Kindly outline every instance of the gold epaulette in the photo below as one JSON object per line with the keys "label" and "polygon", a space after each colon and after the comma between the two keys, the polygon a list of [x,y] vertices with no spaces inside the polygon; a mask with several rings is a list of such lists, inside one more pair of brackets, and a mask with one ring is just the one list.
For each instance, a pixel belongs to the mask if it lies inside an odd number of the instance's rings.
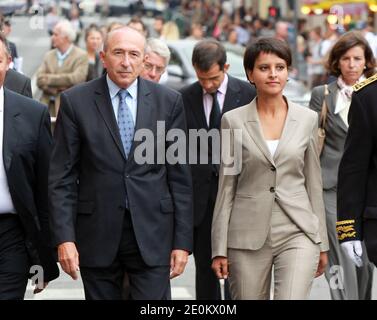
{"label": "gold epaulette", "polygon": [[360,90],[371,83],[377,80],[377,73],[372,76],[354,85],[353,86],[354,91],[356,92]]}
{"label": "gold epaulette", "polygon": [[339,241],[340,240],[348,239],[352,238],[356,238],[356,233],[354,223],[355,225],[355,220],[342,220],[344,221],[340,221],[336,222],[336,229]]}

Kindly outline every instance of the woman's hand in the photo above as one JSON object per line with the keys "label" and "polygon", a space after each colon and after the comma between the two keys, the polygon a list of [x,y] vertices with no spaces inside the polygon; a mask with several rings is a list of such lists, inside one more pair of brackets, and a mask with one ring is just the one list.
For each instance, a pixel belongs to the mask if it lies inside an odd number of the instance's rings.
{"label": "woman's hand", "polygon": [[214,258],[212,264],[212,268],[219,279],[227,279],[229,273],[228,268],[228,259],[225,257],[218,256]]}
{"label": "woman's hand", "polygon": [[325,270],[328,263],[328,259],[327,252],[320,252],[320,254],[318,266],[317,271],[315,277],[317,277],[323,274]]}

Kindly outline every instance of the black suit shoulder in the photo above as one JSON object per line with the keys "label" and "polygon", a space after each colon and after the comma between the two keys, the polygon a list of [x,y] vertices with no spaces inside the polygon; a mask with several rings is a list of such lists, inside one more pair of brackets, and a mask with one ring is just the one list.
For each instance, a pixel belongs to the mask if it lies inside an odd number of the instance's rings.
{"label": "black suit shoulder", "polygon": [[12,108],[18,108],[24,114],[31,117],[32,118],[36,116],[39,116],[47,111],[47,106],[33,99],[15,92],[6,88],[4,88],[5,98],[5,104],[9,103],[12,104]]}
{"label": "black suit shoulder", "polygon": [[200,81],[197,81],[184,87],[179,90],[180,93],[182,94],[183,98],[190,95],[194,93],[201,92],[202,88],[199,82]]}
{"label": "black suit shoulder", "polygon": [[175,90],[163,85],[144,79],[139,78],[139,83],[143,83],[152,93],[161,94],[163,94],[169,97],[173,98],[181,95],[181,93]]}
{"label": "black suit shoulder", "polygon": [[248,82],[228,75],[228,86],[238,86],[241,90],[242,91],[249,92],[255,96],[256,95],[256,91],[254,87]]}
{"label": "black suit shoulder", "polygon": [[358,90],[354,92],[354,96],[356,96],[359,100],[367,102],[366,103],[366,105],[372,105],[376,104],[377,98],[376,92],[377,88],[377,81],[372,83],[371,83],[361,89]]}
{"label": "black suit shoulder", "polygon": [[[247,94],[250,98],[250,102],[256,95],[256,91],[254,87],[249,83],[240,79],[228,75],[228,88],[230,88],[236,91],[240,91],[244,94]],[[201,94],[202,92],[202,88],[199,82],[200,81],[197,81],[193,83],[184,87],[180,90],[181,95],[182,93],[183,98],[188,97],[194,94]]]}
{"label": "black suit shoulder", "polygon": [[6,73],[5,79],[4,82],[4,87],[5,87],[10,90],[28,97],[32,98],[31,86],[31,82],[30,78],[22,74],[11,69],[9,69]]}

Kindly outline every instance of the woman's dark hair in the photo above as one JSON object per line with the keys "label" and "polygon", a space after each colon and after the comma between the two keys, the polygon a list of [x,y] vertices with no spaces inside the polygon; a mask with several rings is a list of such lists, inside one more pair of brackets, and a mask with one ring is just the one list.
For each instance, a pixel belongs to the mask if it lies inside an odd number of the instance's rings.
{"label": "woman's dark hair", "polygon": [[282,59],[286,62],[288,69],[292,63],[292,58],[291,51],[288,45],[285,41],[274,38],[261,38],[256,41],[249,44],[246,49],[244,56],[244,68],[246,73],[254,68],[255,62],[261,53],[271,53],[276,55]]}
{"label": "woman's dark hair", "polygon": [[90,33],[95,31],[100,33],[102,35],[100,28],[96,25],[93,24],[89,26],[85,31],[85,39],[86,41],[90,34]]}
{"label": "woman's dark hair", "polygon": [[330,51],[328,59],[326,64],[326,68],[330,74],[337,77],[341,75],[341,71],[339,66],[339,62],[342,56],[350,49],[354,47],[359,46],[364,50],[365,64],[366,67],[363,73],[366,77],[372,76],[375,72],[375,67],[376,63],[373,52],[364,36],[358,31],[351,31],[344,34],[339,38]]}

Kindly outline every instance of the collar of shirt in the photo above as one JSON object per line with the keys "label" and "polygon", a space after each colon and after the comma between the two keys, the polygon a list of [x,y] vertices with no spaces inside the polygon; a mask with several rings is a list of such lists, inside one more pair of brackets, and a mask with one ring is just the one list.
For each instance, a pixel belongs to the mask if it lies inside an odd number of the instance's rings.
{"label": "collar of shirt", "polygon": [[[349,108],[351,102],[351,98],[350,98],[346,95],[345,90],[348,90],[353,91],[353,86],[348,86],[344,83],[342,88],[339,87],[339,83],[338,86],[339,90],[338,91],[335,109],[334,112],[334,114],[338,114],[339,113],[344,109]],[[366,78],[363,74],[357,81],[356,83],[358,83],[366,79]]]}
{"label": "collar of shirt", "polygon": [[[127,89],[127,90],[129,94],[126,98],[126,102],[130,109],[133,116],[134,123],[136,123],[137,103],[137,95],[138,83],[138,79],[136,79]],[[118,94],[118,93],[121,88],[111,80],[108,74],[107,73],[106,78],[107,84],[109,89],[109,93],[113,108],[115,116],[116,120],[118,116],[119,99]]]}
{"label": "collar of shirt", "polygon": [[[228,81],[228,77],[226,73],[225,72],[223,81],[218,89],[217,88],[218,93],[220,93],[224,96],[225,96],[227,88]],[[208,93],[207,93],[203,88],[203,95],[207,94],[211,95]],[[219,100],[220,107],[222,108],[222,105]]]}
{"label": "collar of shirt", "polygon": [[0,213],[14,213],[16,212],[14,207],[10,193],[5,169],[3,159],[3,148],[4,126],[4,90],[2,85],[0,88]]}
{"label": "collar of shirt", "polygon": [[[121,88],[114,83],[107,74],[106,76],[106,80],[108,85],[110,96],[111,99],[114,99],[117,95],[119,91]],[[137,79],[126,89],[132,98],[133,99],[135,99],[137,96],[138,79]]]}
{"label": "collar of shirt", "polygon": [[59,64],[59,65],[63,65],[62,64],[64,61],[68,56],[72,50],[73,49],[73,45],[71,45],[67,50],[65,53],[61,53],[58,49],[56,51],[57,57]]}
{"label": "collar of shirt", "polygon": [[[222,112],[225,99],[226,92],[228,83],[228,77],[226,73],[225,73],[223,81],[220,86],[217,90],[217,97],[220,109],[221,113]],[[210,112],[211,112],[213,101],[211,94],[207,93],[203,88],[203,103],[204,111],[207,123],[208,126],[209,124]]]}

